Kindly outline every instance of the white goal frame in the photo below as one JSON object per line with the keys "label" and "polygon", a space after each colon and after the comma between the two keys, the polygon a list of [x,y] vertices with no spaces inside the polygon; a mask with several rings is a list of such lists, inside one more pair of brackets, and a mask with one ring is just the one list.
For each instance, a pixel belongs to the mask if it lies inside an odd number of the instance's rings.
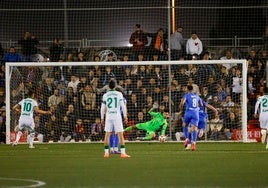
{"label": "white goal frame", "polygon": [[[209,62],[209,64],[221,64],[225,63],[238,64],[242,64],[242,84],[243,90],[242,105],[241,110],[242,108],[242,133],[243,137],[242,142],[250,142],[247,138],[247,60],[209,60],[207,61],[203,60],[181,61],[166,61],[132,61],[124,62],[120,61],[116,62],[64,62],[29,62],[11,63],[7,62],[6,65],[6,144],[10,144],[10,120],[11,120],[10,116],[12,107],[10,106],[10,102],[11,96],[10,98],[11,68],[13,66],[21,66],[19,67],[28,66],[60,66],[58,65],[64,66],[68,66],[73,65],[77,66],[82,65],[87,65],[91,66],[98,65],[102,66],[111,65],[164,65],[162,64],[171,65],[175,65],[182,64],[180,65],[186,64],[184,65],[191,64],[200,64],[204,63]],[[169,68],[170,70],[170,65]]]}

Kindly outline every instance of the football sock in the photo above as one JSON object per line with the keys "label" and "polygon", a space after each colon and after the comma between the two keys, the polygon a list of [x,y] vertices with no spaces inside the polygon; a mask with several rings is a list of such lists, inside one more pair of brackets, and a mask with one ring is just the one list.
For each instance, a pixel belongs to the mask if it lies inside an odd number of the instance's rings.
{"label": "football sock", "polygon": [[196,142],[197,138],[198,131],[197,130],[193,130],[191,134],[191,138],[193,142]]}
{"label": "football sock", "polygon": [[183,131],[185,139],[189,139],[188,126],[183,126]]}
{"label": "football sock", "polygon": [[20,132],[19,130],[18,133],[17,133],[15,142],[18,143],[22,134],[21,130]]}
{"label": "football sock", "polygon": [[116,135],[115,134],[111,134],[110,137],[110,148],[113,148],[115,145],[114,140],[115,142],[115,137]]}
{"label": "football sock", "polygon": [[109,146],[104,146],[104,150],[105,154],[109,154]]}
{"label": "football sock", "polygon": [[120,146],[121,154],[125,154],[126,153],[125,150],[125,145],[122,145]]}
{"label": "football sock", "polygon": [[114,143],[113,148],[114,146],[114,151],[118,151],[119,142],[119,138],[118,134],[114,134]]}
{"label": "football sock", "polygon": [[35,138],[35,133],[30,133],[29,144],[31,146],[33,146],[34,136]]}

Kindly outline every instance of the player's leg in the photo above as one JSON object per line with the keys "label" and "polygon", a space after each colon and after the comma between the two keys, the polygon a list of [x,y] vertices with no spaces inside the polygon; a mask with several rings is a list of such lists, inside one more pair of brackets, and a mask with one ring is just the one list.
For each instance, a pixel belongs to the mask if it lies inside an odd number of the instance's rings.
{"label": "player's leg", "polygon": [[120,142],[120,148],[121,154],[121,158],[129,158],[130,156],[126,154],[126,149],[124,139],[123,132],[119,132],[116,134],[118,134]]}
{"label": "player's leg", "polygon": [[117,134],[113,132],[110,136],[110,153],[113,154],[118,154],[120,153],[118,148],[119,144],[119,139],[118,134]]}
{"label": "player's leg", "polygon": [[12,146],[16,146],[18,143],[23,133],[24,129],[24,122],[21,122],[20,120],[18,127],[18,131],[16,135],[15,141],[13,142]]}
{"label": "player's leg", "polygon": [[113,145],[114,153],[116,154],[120,154],[119,147],[118,149],[119,145],[119,138],[118,134],[115,133],[113,136],[114,138],[113,137],[114,140]]}
{"label": "player's leg", "polygon": [[105,130],[104,145],[104,158],[109,158],[109,148],[110,140],[110,136],[113,130],[113,126],[112,122],[106,119],[105,121],[105,125],[104,132]]}
{"label": "player's leg", "polygon": [[109,143],[111,132],[107,132],[106,130],[105,134],[104,143],[104,157],[107,158],[109,157]]}
{"label": "player's leg", "polygon": [[155,132],[151,131],[147,131],[146,136],[142,139],[146,141],[147,140],[153,140],[151,139],[155,138],[156,135]]}
{"label": "player's leg", "polygon": [[137,125],[132,125],[127,127],[123,130],[127,132],[137,128]]}
{"label": "player's leg", "polygon": [[191,147],[192,151],[195,151],[196,149],[196,143],[198,134],[198,130],[199,116],[198,112],[194,114],[193,115],[191,119],[190,126],[191,124]]}
{"label": "player's leg", "polygon": [[126,149],[125,144],[123,131],[124,131],[122,120],[123,119],[116,119],[118,120],[114,120],[114,129],[117,134],[118,134],[120,143],[121,158],[126,158],[130,157],[130,156],[126,154]]}
{"label": "player's leg", "polygon": [[33,121],[32,124],[29,126],[27,128],[29,132],[29,148],[34,148],[33,144],[35,136],[34,126],[35,127],[34,122]]}
{"label": "player's leg", "polygon": [[264,144],[266,140],[267,134],[267,130],[265,129],[261,129],[261,136],[262,134],[261,138],[261,142]]}
{"label": "player's leg", "polygon": [[261,131],[261,136],[262,134],[261,138],[261,142],[264,144],[266,141],[267,143],[267,134],[268,134],[267,130],[268,126],[267,123],[268,125],[268,120],[265,120],[268,118],[261,116],[260,115],[259,119]]}
{"label": "player's leg", "polygon": [[196,125],[192,125],[191,128],[191,148],[193,152],[196,148],[196,144],[198,133],[198,129]]}
{"label": "player's leg", "polygon": [[184,146],[185,148],[190,147],[191,141],[190,135],[189,132],[189,128],[190,118],[189,113],[185,113],[183,124],[183,131],[185,139],[184,144]]}
{"label": "player's leg", "polygon": [[110,135],[109,145],[110,147],[110,153],[113,154],[114,152],[114,139],[115,135],[114,130]]}
{"label": "player's leg", "polygon": [[204,133],[204,131],[206,128],[206,118],[200,118],[198,124],[198,136],[199,138],[203,137]]}

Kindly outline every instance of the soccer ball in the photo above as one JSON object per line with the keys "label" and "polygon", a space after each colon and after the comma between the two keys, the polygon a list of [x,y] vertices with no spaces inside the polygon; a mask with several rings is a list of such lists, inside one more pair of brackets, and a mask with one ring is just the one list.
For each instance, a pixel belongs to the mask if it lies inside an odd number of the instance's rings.
{"label": "soccer ball", "polygon": [[161,142],[165,142],[166,140],[166,136],[162,135],[160,136],[159,137],[159,141]]}

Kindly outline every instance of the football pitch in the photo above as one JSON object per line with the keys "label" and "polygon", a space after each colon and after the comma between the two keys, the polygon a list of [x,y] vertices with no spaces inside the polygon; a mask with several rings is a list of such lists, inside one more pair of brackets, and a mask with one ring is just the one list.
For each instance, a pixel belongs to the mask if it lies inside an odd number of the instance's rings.
{"label": "football pitch", "polygon": [[123,159],[118,155],[110,155],[110,158],[103,158],[103,143],[67,144],[36,144],[36,149],[29,149],[27,145],[19,145],[14,148],[9,145],[0,145],[0,188],[17,187],[23,188],[26,187],[67,188],[106,187],[127,187],[131,188],[148,187],[233,187],[268,187],[268,177],[267,173],[268,165],[268,151],[265,150],[265,145],[258,143],[198,143],[196,151],[185,151],[183,147],[183,143],[173,143],[143,142],[139,143],[126,143],[127,153],[132,157]]}

